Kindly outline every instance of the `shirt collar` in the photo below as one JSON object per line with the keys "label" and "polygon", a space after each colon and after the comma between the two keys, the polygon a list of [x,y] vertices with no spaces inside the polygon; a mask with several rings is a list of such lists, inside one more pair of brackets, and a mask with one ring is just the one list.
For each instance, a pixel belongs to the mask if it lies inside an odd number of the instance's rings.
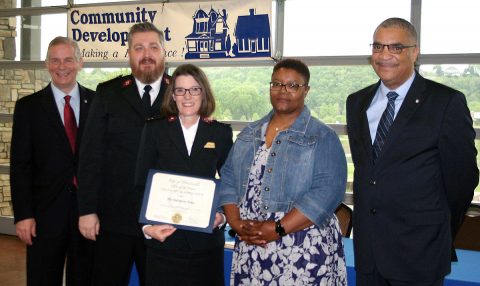
{"label": "shirt collar", "polygon": [[414,71],[411,76],[400,86],[396,89],[395,90],[391,90],[385,86],[383,82],[381,82],[380,87],[380,91],[382,95],[386,97],[387,93],[391,91],[395,91],[399,96],[398,95],[397,99],[401,99],[405,98],[406,95],[411,86],[416,75],[416,74]]}
{"label": "shirt collar", "polygon": [[[162,76],[154,82],[149,84],[152,88],[151,92],[150,90],[150,95],[157,94],[160,92],[162,77]],[[144,87],[148,84],[143,83],[139,80],[136,77],[135,80],[140,96],[141,95],[144,93]]]}
{"label": "shirt collar", "polygon": [[80,93],[78,84],[76,81],[75,85],[72,90],[68,93],[64,93],[62,90],[55,86],[55,85],[52,81],[51,84],[52,91],[56,100],[58,101],[63,100],[66,95],[70,95],[71,97],[71,101],[75,101],[79,100],[80,97]]}

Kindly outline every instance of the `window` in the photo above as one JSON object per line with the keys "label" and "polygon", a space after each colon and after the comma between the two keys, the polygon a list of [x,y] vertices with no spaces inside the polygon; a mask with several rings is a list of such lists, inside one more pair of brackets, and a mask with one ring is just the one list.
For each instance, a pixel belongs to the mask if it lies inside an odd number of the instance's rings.
{"label": "window", "polygon": [[410,19],[410,1],[381,0],[353,1],[348,0],[328,1],[294,0],[285,1],[285,25],[284,56],[325,56],[348,55],[370,55],[369,45],[372,40],[373,31],[380,22],[387,18],[395,16]]}
{"label": "window", "polygon": [[480,53],[480,38],[477,36],[480,29],[480,21],[478,21],[478,12],[480,8],[480,4],[478,1],[466,0],[453,1],[443,0],[422,0],[421,52],[425,54]]}
{"label": "window", "polygon": [[[349,186],[351,186],[353,169],[345,128],[345,100],[349,94],[379,80],[368,63],[374,29],[381,21],[389,17],[401,17],[412,21],[420,32],[420,56],[418,62],[420,73],[426,77],[453,87],[465,93],[475,127],[480,128],[480,39],[477,35],[480,27],[477,15],[480,7],[476,0],[421,0],[402,1],[386,0],[348,0],[326,1],[298,0],[278,1],[272,0],[272,38],[264,38],[254,41],[244,38],[238,40],[238,52],[254,51],[261,52],[271,47],[280,50],[274,56],[294,57],[302,59],[309,65],[311,73],[310,90],[306,103],[314,115],[327,124],[331,124],[339,134],[349,163]],[[41,88],[50,80],[42,62],[45,58],[48,43],[53,37],[67,34],[66,25],[58,25],[67,22],[66,10],[67,0],[16,0],[0,5],[0,31],[4,26],[9,32],[0,46],[0,79],[3,83],[0,87],[1,102],[0,109],[0,146],[9,144],[9,135],[14,104],[17,99]],[[231,122],[236,134],[248,121],[259,119],[270,110],[268,83],[270,79],[273,62],[267,60],[262,62],[199,62],[209,77],[217,100],[216,119]],[[128,62],[117,64],[102,62],[86,64],[78,79],[83,84],[95,90],[97,84],[121,74],[129,74]],[[223,42],[187,40],[188,51],[219,49]],[[195,23],[198,33],[206,33],[207,24],[199,14]],[[124,0],[73,0],[73,4],[120,2]],[[0,168],[0,185],[8,186],[8,168]],[[8,164],[8,153],[0,149],[0,164]],[[219,21],[215,27],[216,33],[222,33],[223,23]],[[480,186],[473,201],[480,201]],[[175,65],[170,65],[169,74],[173,72]],[[476,139],[477,149],[480,149],[480,141]],[[277,29],[277,22],[285,24]],[[4,197],[0,187],[0,199]],[[38,6],[38,9],[25,9]]]}
{"label": "window", "polygon": [[7,26],[14,31],[12,34],[17,36],[13,37],[8,37],[3,41],[6,41],[4,58],[5,60],[28,61],[35,61],[44,60],[49,42],[56,36],[66,36],[67,32],[65,25],[58,25],[58,23],[63,23],[67,21],[65,12],[60,14],[50,14],[34,16],[19,16],[8,18],[0,18],[0,20],[10,24]]}
{"label": "window", "polygon": [[17,2],[16,3],[17,8],[28,7],[39,7],[54,6],[58,6],[67,5],[69,1],[65,0],[24,0],[22,1],[13,1],[13,3]]}

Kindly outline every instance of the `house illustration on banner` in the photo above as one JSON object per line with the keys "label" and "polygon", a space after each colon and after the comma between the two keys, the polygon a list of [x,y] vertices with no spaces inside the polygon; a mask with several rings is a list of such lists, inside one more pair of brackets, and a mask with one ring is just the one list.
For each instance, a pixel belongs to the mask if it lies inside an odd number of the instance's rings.
{"label": "house illustration on banner", "polygon": [[234,34],[236,39],[233,42],[229,33],[229,27],[227,23],[228,13],[224,8],[221,13],[212,8],[208,14],[200,8],[194,13],[192,33],[185,37],[186,43],[186,50],[185,59],[204,59],[219,58],[242,57],[270,57],[271,53],[270,42],[270,28],[268,14],[255,15],[254,9],[250,9],[250,15],[238,16]]}
{"label": "house illustration on banner", "polygon": [[232,49],[234,54],[238,57],[271,57],[270,28],[268,16],[267,14],[254,15],[254,9],[250,9],[250,14],[245,16],[239,16],[237,20],[237,24],[235,28],[236,43],[234,45]]}

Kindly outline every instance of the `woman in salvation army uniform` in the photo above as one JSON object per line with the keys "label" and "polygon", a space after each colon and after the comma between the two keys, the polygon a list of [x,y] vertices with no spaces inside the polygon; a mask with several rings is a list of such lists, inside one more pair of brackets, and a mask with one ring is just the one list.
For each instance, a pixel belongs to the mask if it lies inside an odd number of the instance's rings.
{"label": "woman in salvation army uniform", "polygon": [[[215,101],[207,77],[201,69],[191,64],[185,64],[178,66],[171,78],[172,83],[165,94],[161,109],[162,118],[157,118],[147,121],[142,136],[137,164],[136,177],[137,190],[143,194],[149,168],[172,173],[213,179],[222,166],[232,145],[232,130],[230,126],[210,119],[215,107]],[[147,285],[203,285],[207,286],[224,285],[223,253],[224,249],[224,231],[218,228],[226,222],[224,214],[216,213],[213,234],[177,229],[169,225],[149,225],[143,226],[147,247],[147,258],[146,277]]]}

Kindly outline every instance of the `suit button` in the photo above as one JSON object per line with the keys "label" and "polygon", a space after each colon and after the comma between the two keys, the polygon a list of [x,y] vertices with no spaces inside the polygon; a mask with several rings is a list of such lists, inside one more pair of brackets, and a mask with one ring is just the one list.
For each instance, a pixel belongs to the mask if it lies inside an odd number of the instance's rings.
{"label": "suit button", "polygon": [[374,208],[370,209],[370,213],[374,215],[375,215],[377,211],[375,210],[377,209]]}
{"label": "suit button", "polygon": [[275,157],[276,155],[275,151],[274,153],[273,151],[271,154],[272,157]]}
{"label": "suit button", "polygon": [[269,187],[266,187],[265,190],[266,191],[268,192],[270,190]]}
{"label": "suit button", "polygon": [[281,140],[275,140],[277,141],[274,143],[279,144],[281,143]]}
{"label": "suit button", "polygon": [[270,167],[267,171],[268,173],[272,173],[273,169],[271,168]]}
{"label": "suit button", "polygon": [[370,182],[370,185],[376,185],[376,181],[374,180],[370,180],[369,184]]}

